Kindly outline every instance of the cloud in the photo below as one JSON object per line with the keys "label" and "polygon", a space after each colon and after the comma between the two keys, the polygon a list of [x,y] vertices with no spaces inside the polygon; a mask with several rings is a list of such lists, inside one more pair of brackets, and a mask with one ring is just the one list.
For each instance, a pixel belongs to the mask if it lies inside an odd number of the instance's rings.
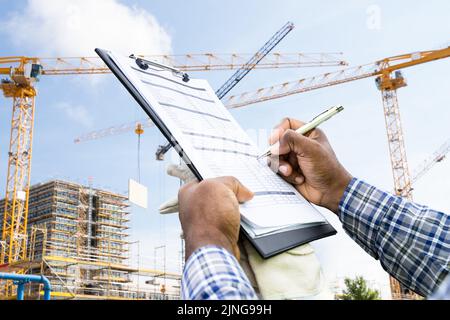
{"label": "cloud", "polygon": [[91,127],[94,125],[94,121],[87,109],[87,108],[81,105],[72,105],[66,102],[62,102],[58,104],[57,103],[56,107],[58,110],[62,110],[68,118],[81,125],[85,127]]}
{"label": "cloud", "polygon": [[152,54],[171,54],[171,39],[169,35],[150,12],[136,6],[130,7],[123,4],[116,0],[28,0],[26,7],[19,12],[12,13],[4,24],[6,32],[16,46],[32,50],[36,55],[63,56],[95,56],[94,49],[98,47],[109,49],[125,54],[135,53]]}

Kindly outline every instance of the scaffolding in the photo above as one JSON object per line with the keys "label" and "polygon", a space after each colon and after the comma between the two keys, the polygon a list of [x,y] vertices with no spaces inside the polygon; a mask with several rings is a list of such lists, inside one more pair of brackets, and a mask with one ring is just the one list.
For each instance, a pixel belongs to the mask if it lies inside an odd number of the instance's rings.
{"label": "scaffolding", "polygon": [[[131,266],[131,246],[138,243],[128,241],[129,206],[126,196],[99,189],[93,189],[91,183],[87,186],[60,180],[55,180],[30,187],[28,226],[27,259],[5,267],[11,272],[24,268],[28,274],[43,274],[50,280],[52,287],[52,298],[65,299],[178,299],[180,275],[176,273],[141,268],[139,264],[135,266]],[[30,299],[39,299],[43,293],[38,284],[29,284],[26,291],[26,297]],[[164,285],[157,280],[162,278]],[[139,284],[143,281],[146,285]],[[0,202],[0,208],[4,207]],[[0,211],[0,216],[4,213]]]}

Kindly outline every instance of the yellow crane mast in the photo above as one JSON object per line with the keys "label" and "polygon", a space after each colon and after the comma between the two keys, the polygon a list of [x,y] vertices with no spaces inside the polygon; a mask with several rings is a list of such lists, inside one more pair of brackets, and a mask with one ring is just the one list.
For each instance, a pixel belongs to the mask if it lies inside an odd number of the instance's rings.
{"label": "yellow crane mast", "polygon": [[[4,93],[5,97],[13,99],[13,105],[11,125],[10,144],[8,155],[8,164],[2,232],[3,249],[0,254],[0,262],[10,265],[14,262],[26,260],[27,252],[27,229],[28,195],[30,180],[34,116],[36,91],[34,85],[41,72],[41,67],[34,59],[18,58],[7,58],[0,61],[18,65],[13,68],[0,68],[0,74],[9,74],[9,79],[1,80],[0,87]],[[13,288],[11,282],[4,287],[6,295],[11,294]]]}

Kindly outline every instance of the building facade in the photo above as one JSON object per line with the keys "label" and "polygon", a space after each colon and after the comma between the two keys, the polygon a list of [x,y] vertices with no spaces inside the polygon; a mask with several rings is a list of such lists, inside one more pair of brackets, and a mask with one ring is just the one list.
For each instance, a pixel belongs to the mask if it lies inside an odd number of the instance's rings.
{"label": "building facade", "polygon": [[[126,196],[65,181],[55,180],[30,187],[28,217],[28,259],[20,264],[27,273],[44,275],[51,281],[53,298],[98,299],[158,299],[177,298],[178,292],[162,292],[153,288],[149,290],[139,290],[139,285],[133,284],[133,277],[140,275],[149,277],[155,283],[155,278],[168,277],[175,280],[180,278],[174,274],[162,274],[155,270],[146,270],[130,267],[129,217],[129,205]],[[28,292],[30,298],[41,291],[35,285],[29,285]],[[2,218],[4,207],[4,200],[0,204],[0,218]]]}

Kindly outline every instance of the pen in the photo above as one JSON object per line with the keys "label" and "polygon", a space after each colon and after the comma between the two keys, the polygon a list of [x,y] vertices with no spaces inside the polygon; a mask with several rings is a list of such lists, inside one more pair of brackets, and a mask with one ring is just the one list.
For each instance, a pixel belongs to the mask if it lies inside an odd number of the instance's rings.
{"label": "pen", "polygon": [[[329,119],[343,110],[344,110],[343,106],[335,106],[320,114],[310,121],[295,131],[298,133],[302,135],[303,135],[309,132],[314,129],[321,124]],[[277,143],[269,147],[264,153],[257,157],[258,160],[264,157],[272,156],[271,155],[271,149],[279,145],[279,141]]]}

